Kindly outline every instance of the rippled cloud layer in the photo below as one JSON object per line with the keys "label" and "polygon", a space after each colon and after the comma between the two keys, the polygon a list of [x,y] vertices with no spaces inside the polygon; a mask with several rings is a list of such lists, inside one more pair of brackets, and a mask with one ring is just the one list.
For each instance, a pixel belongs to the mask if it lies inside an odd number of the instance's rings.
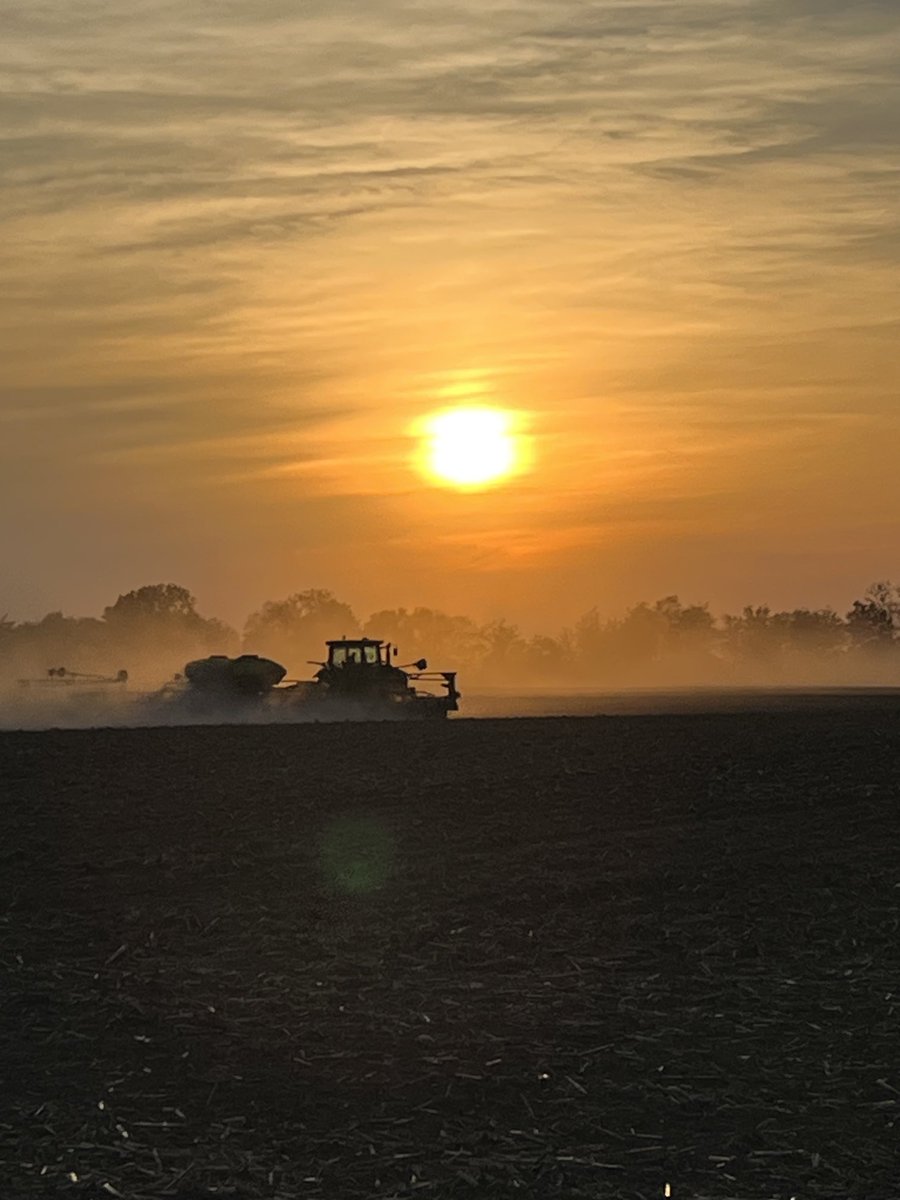
{"label": "rippled cloud layer", "polygon": [[[400,572],[425,603],[479,594],[488,608],[521,590],[521,573],[563,572],[577,597],[591,603],[612,570],[626,595],[656,583],[649,561],[674,572],[671,586],[721,589],[793,562],[797,588],[831,586],[839,600],[846,580],[824,564],[823,538],[845,558],[847,572],[870,570],[895,536],[897,426],[899,19],[894,0],[843,5],[834,0],[653,2],[322,2],[68,3],[46,0],[12,8],[1,54],[3,96],[0,331],[5,369],[0,385],[0,459],[7,498],[1,528],[5,558],[22,566],[0,597],[0,607],[22,612],[71,583],[73,603],[176,572],[217,600],[240,574],[236,605],[308,580],[353,588],[357,559],[376,538],[384,553],[361,605],[406,601]],[[486,499],[426,494],[409,466],[408,428],[428,408],[466,396],[526,411],[538,450],[531,477]]]}

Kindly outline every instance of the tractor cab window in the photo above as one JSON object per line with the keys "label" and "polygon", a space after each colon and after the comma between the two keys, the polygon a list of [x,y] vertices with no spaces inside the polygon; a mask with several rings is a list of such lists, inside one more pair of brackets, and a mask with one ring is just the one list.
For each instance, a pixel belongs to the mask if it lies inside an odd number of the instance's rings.
{"label": "tractor cab window", "polygon": [[365,666],[377,666],[380,662],[380,653],[378,644],[354,643],[342,643],[330,647],[329,665],[334,668]]}

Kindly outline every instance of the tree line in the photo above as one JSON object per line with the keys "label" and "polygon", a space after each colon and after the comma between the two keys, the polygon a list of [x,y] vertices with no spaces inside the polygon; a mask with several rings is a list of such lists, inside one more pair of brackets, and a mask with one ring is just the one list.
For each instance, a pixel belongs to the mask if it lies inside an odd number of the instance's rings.
{"label": "tree line", "polygon": [[470,618],[422,607],[382,610],[363,620],[328,590],[310,589],[267,603],[249,616],[240,632],[218,619],[201,615],[191,591],[177,584],[152,584],[121,595],[97,617],[71,617],[55,611],[36,621],[19,623],[0,617],[0,680],[41,676],[61,666],[77,672],[111,674],[124,667],[134,678],[160,681],[177,672],[189,659],[212,654],[256,653],[285,663],[293,677],[309,678],[328,638],[361,635],[389,640],[400,648],[402,663],[425,655],[434,668],[457,669],[471,685],[525,685],[642,686],[865,683],[900,684],[900,587],[887,581],[871,585],[844,615],[828,608],[776,611],[766,606],[746,606],[739,614],[713,615],[706,604],[683,604],[676,595],[634,605],[618,617],[603,618],[595,607],[571,626],[553,634],[524,635],[517,626],[501,619],[479,624]]}

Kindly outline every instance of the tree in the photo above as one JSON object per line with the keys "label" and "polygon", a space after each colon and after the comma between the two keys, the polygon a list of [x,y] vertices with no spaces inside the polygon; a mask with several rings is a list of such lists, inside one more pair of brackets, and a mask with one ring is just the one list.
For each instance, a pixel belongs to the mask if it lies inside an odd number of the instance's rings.
{"label": "tree", "polygon": [[671,596],[657,602],[652,606],[643,601],[629,609],[623,618],[607,624],[607,652],[614,671],[625,682],[646,682],[654,664],[658,662],[665,649],[671,625],[672,613],[680,607],[677,597]]}
{"label": "tree", "polygon": [[527,649],[527,645],[517,626],[513,625],[502,619],[495,619],[482,627],[480,632],[487,648],[482,661],[482,666],[491,677],[493,682],[502,684],[514,676],[521,673]]}
{"label": "tree", "polygon": [[329,590],[310,589],[294,594],[281,601],[267,601],[259,611],[250,615],[245,624],[243,642],[246,652],[287,660],[290,669],[297,671],[308,660],[320,661],[324,653],[324,643],[328,640],[357,635],[359,631],[359,622],[349,606],[338,600]]}
{"label": "tree", "polygon": [[774,615],[768,605],[748,606],[744,607],[740,615],[725,615],[724,620],[724,643],[726,655],[747,681],[756,682],[758,673],[768,678],[777,669],[783,645],[783,629],[774,619]]}
{"label": "tree", "polygon": [[540,634],[532,636],[527,643],[523,657],[526,681],[557,683],[562,681],[571,674],[572,665],[570,651],[569,635],[565,633],[557,638]]}
{"label": "tree", "polygon": [[583,615],[571,633],[565,632],[559,642],[562,659],[571,663],[584,681],[610,683],[689,682],[718,677],[722,663],[712,654],[719,637],[714,618],[705,604],[683,605],[677,595],[668,595],[651,604],[640,602],[619,618],[602,621],[596,608]]}
{"label": "tree", "polygon": [[847,623],[852,639],[858,648],[875,649],[892,644],[900,627],[900,588],[887,581],[881,581],[873,584],[868,588],[861,599],[855,600],[847,616]]}
{"label": "tree", "polygon": [[402,661],[406,661],[423,654],[434,667],[441,669],[471,669],[481,662],[486,650],[483,633],[469,617],[449,615],[438,610],[419,607],[411,611],[404,608],[376,612],[365,622],[364,631],[367,636],[390,641],[400,648]]}
{"label": "tree", "polygon": [[38,621],[25,623],[9,628],[6,638],[8,643],[6,650],[14,662],[16,675],[32,677],[44,676],[48,669],[63,666],[71,670],[87,672],[106,672],[110,666],[106,643],[106,631],[102,622],[94,618],[77,618],[65,616],[60,610],[47,614]]}
{"label": "tree", "polygon": [[576,674],[581,679],[601,680],[608,673],[607,628],[600,618],[598,610],[594,607],[578,619],[573,630],[564,635],[570,650]]}
{"label": "tree", "polygon": [[122,626],[164,622],[184,626],[204,621],[196,612],[196,601],[187,588],[171,583],[148,585],[119,596],[115,604],[104,609],[103,619],[112,625]]}
{"label": "tree", "polygon": [[847,637],[847,627],[839,615],[829,608],[815,610],[797,609],[775,615],[775,620],[785,628],[791,651],[796,654],[832,657],[845,648]]}
{"label": "tree", "polygon": [[229,626],[215,618],[205,618],[197,612],[195,599],[187,588],[171,583],[144,586],[119,596],[114,604],[104,609],[103,621],[108,631],[107,644],[114,650],[120,666],[124,666],[133,674],[146,678],[164,677],[180,670],[189,659],[216,653],[233,653],[237,650],[238,636]]}

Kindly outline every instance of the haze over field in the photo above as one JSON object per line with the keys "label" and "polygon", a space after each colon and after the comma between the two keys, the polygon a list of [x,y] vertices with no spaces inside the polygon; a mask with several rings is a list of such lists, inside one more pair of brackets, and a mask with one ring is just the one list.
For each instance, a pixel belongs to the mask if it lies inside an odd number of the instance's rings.
{"label": "haze over field", "polygon": [[[594,607],[609,619],[646,596],[708,599],[714,613],[827,605],[844,614],[867,581],[897,575],[900,501],[898,450],[900,15],[895,0],[655,0],[426,3],[422,0],[194,3],[34,0],[7,6],[0,59],[5,119],[0,151],[0,352],[0,614],[25,623],[52,609],[98,614],[117,592],[156,579],[182,579],[210,611],[236,627],[266,600],[315,586],[349,597],[359,614],[416,605],[555,633]],[[423,472],[419,443],[429,415],[461,404],[509,413],[517,467],[475,484]]]}
{"label": "haze over field", "polygon": [[843,616],[826,607],[776,611],[764,606],[746,606],[737,614],[714,614],[706,604],[684,604],[674,595],[634,606],[613,618],[603,619],[596,608],[584,613],[572,626],[529,635],[505,619],[480,624],[468,616],[418,607],[384,610],[364,616],[326,590],[315,589],[268,602],[247,617],[240,632],[215,617],[202,614],[189,590],[174,584],[150,585],[119,596],[99,617],[67,617],[57,610],[34,622],[0,621],[0,690],[33,700],[97,687],[84,673],[103,676],[102,694],[125,692],[116,676],[126,672],[132,683],[157,687],[183,671],[187,662],[213,655],[252,654],[277,661],[291,679],[308,679],[326,656],[326,641],[340,637],[376,639],[390,643],[401,667],[427,656],[431,669],[459,671],[465,690],[482,687],[614,689],[692,687],[900,686],[900,587],[884,582],[870,586]]}

